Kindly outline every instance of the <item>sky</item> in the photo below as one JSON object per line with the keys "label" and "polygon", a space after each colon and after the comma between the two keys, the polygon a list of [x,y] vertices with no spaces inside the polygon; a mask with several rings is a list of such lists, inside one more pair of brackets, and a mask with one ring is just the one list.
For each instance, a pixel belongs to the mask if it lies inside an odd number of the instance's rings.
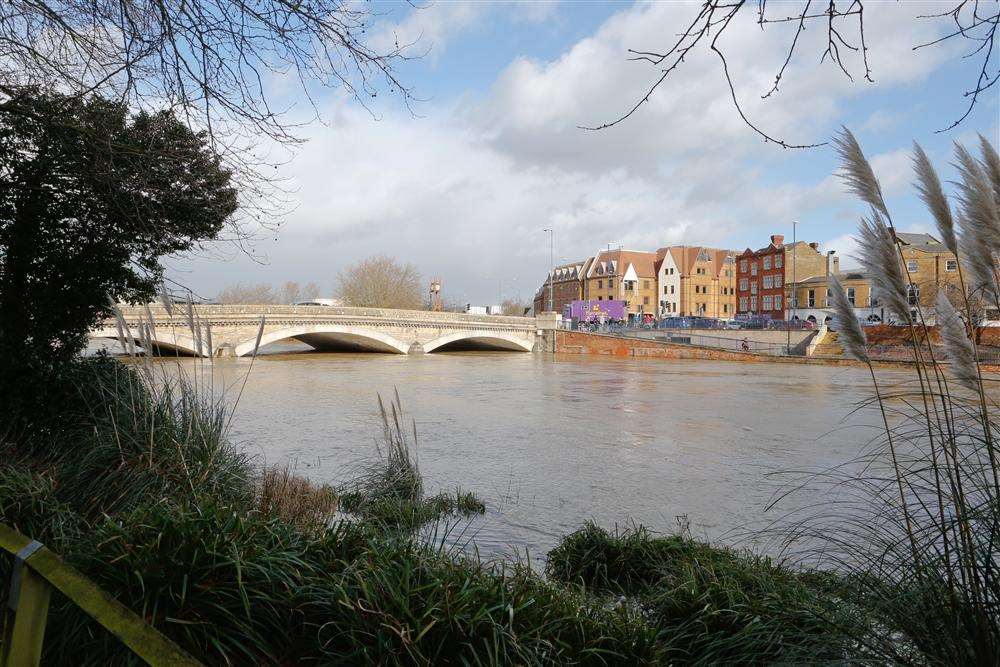
{"label": "sky", "polygon": [[[700,3],[670,2],[439,2],[419,5],[378,1],[374,6],[380,15],[370,37],[375,47],[410,42],[416,59],[403,63],[398,73],[417,99],[409,109],[387,90],[365,108],[339,90],[316,96],[321,119],[297,130],[305,143],[277,168],[289,206],[277,232],[262,230],[248,251],[223,243],[166,262],[169,278],[208,298],[232,283],[318,282],[324,295],[332,294],[341,268],[377,252],[415,265],[426,281],[440,276],[447,302],[493,304],[501,297],[529,302],[545,278],[550,262],[550,228],[555,265],[579,260],[609,245],[647,251],[676,243],[741,249],[766,245],[771,234],[791,235],[797,220],[797,237],[842,254],[841,266],[854,266],[852,236],[865,210],[840,185],[833,148],[787,149],[765,142],[738,117],[717,56],[703,48],[693,51],[631,118],[601,132],[579,129],[616,119],[642,97],[660,72],[653,64],[628,60],[628,49],[659,51],[696,15]],[[794,24],[775,24],[762,31],[756,24],[756,3],[749,3],[720,40],[744,112],[767,133],[791,143],[824,143],[843,125],[856,133],[882,184],[898,228],[908,231],[934,231],[912,187],[910,154],[914,140],[923,146],[945,180],[953,178],[953,141],[974,144],[979,132],[1000,145],[1000,86],[986,92],[971,115],[955,129],[939,133],[962,114],[981,62],[963,57],[969,46],[958,42],[912,50],[948,31],[946,21],[916,18],[940,8],[934,2],[866,3],[865,29],[874,84],[864,81],[859,57],[844,50],[853,82],[829,61],[820,62],[827,34],[818,27],[805,32],[775,94],[765,99],[794,35]],[[271,88],[307,118],[308,104],[279,80]]]}

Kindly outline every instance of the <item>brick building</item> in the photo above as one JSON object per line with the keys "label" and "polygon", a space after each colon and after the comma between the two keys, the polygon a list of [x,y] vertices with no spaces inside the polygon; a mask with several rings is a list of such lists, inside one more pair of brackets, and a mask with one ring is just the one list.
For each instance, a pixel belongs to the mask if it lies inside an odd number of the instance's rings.
{"label": "brick building", "polygon": [[820,252],[818,243],[797,242],[786,246],[783,235],[772,235],[768,246],[755,250],[748,248],[736,257],[737,269],[737,314],[744,316],[768,316],[776,320],[791,319],[795,306],[790,300],[796,290],[792,280],[799,284],[806,278],[839,271],[839,258]]}
{"label": "brick building", "polygon": [[737,314],[744,316],[767,316],[779,320],[784,319],[785,248],[782,235],[772,235],[770,245],[755,250],[747,249],[736,257],[736,274]]}
{"label": "brick building", "polygon": [[588,265],[592,258],[580,262],[576,262],[555,267],[552,272],[552,281],[551,290],[552,304],[550,304],[550,288],[548,275],[536,293],[533,302],[534,313],[538,313],[551,310],[561,313],[567,304],[574,300],[583,299],[583,282]]}

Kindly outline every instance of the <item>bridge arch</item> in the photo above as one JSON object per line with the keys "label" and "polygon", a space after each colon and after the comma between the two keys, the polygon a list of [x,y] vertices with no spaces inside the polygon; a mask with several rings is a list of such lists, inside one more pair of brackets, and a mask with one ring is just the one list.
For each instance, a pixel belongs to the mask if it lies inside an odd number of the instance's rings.
{"label": "bridge arch", "polygon": [[[407,354],[409,345],[390,335],[374,328],[367,328],[345,325],[324,325],[293,326],[265,332],[261,338],[260,346],[283,340],[292,339],[305,343],[317,349],[343,349],[367,352],[379,352]],[[253,353],[257,335],[236,345],[234,351],[236,356],[243,356]]]}
{"label": "bridge arch", "polygon": [[[177,353],[187,356],[199,356],[195,339],[191,336],[163,327],[156,327],[153,332],[154,338],[150,341],[158,354],[173,354]],[[128,341],[120,340],[117,328],[106,327],[90,332],[90,339],[109,339],[118,341],[124,348]],[[136,331],[131,331],[137,347],[142,347]],[[202,356],[208,356],[207,346],[203,346]]]}
{"label": "bridge arch", "polygon": [[444,335],[422,344],[423,351],[428,353],[445,346],[461,342],[471,348],[480,348],[515,351],[531,352],[533,348],[533,341],[529,342],[525,337],[509,333],[494,331],[466,331]]}

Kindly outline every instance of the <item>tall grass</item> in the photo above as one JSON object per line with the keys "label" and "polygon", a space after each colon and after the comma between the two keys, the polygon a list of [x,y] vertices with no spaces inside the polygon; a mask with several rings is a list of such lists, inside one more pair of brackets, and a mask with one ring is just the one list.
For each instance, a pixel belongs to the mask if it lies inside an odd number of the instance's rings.
{"label": "tall grass", "polygon": [[[881,435],[852,467],[827,471],[824,476],[832,484],[834,500],[785,529],[789,540],[804,537],[824,545],[805,554],[841,571],[847,584],[839,593],[863,610],[870,621],[855,638],[860,651],[873,660],[907,664],[1000,664],[1000,467],[998,463],[998,409],[976,357],[974,298],[997,304],[997,232],[1000,228],[1000,173],[993,168],[996,152],[984,138],[982,161],[956,145],[958,208],[952,207],[927,156],[917,145],[914,160],[919,191],[949,248],[958,253],[961,287],[958,308],[939,293],[934,314],[919,308],[911,315],[905,287],[915,279],[907,270],[890,211],[877,180],[855,137],[845,129],[836,141],[848,187],[872,208],[869,218],[861,222],[858,259],[872,278],[880,297],[910,330],[914,383],[890,386],[879,378],[868,357],[866,337],[837,281],[830,281],[834,306],[848,353],[868,365],[875,391],[868,405],[877,409],[883,418]],[[934,317],[941,330],[945,359],[931,346],[927,323]]]}
{"label": "tall grass", "polygon": [[552,579],[581,586],[592,593],[619,597],[640,608],[660,631],[665,660],[680,664],[794,664],[842,662],[848,658],[851,642],[848,630],[853,623],[852,613],[815,586],[825,578],[790,571],[754,554],[713,547],[682,536],[655,536],[639,525],[611,533],[591,523],[565,538],[548,556],[546,572]]}
{"label": "tall grass", "polygon": [[341,509],[387,526],[411,530],[449,515],[468,516],[485,513],[485,504],[473,494],[457,488],[454,493],[442,492],[433,496],[426,496],[417,456],[417,434],[415,422],[406,423],[399,395],[397,390],[387,408],[380,395],[378,401],[382,430],[381,438],[375,441],[376,460],[355,475],[354,479],[341,490]]}

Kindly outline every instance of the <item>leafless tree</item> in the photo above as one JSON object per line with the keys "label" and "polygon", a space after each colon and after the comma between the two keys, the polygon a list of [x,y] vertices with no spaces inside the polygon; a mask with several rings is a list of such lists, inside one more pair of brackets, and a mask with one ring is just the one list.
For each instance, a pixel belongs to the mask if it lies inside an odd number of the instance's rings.
{"label": "leafless tree", "polygon": [[220,292],[217,298],[220,304],[274,304],[280,302],[271,285],[265,283],[253,284],[246,284],[239,283],[229,286]]}
{"label": "leafless tree", "polygon": [[0,113],[20,113],[24,107],[18,100],[38,87],[73,96],[97,95],[125,102],[133,111],[172,111],[193,129],[206,132],[215,151],[232,171],[241,196],[241,215],[234,217],[224,237],[242,241],[259,229],[277,227],[287,208],[282,185],[275,177],[275,166],[285,158],[273,150],[300,142],[295,128],[307,119],[287,101],[290,83],[318,116],[316,94],[323,89],[341,89],[368,109],[380,90],[389,90],[409,105],[412,93],[397,78],[396,66],[407,57],[409,44],[373,45],[372,28],[376,13],[369,4],[345,0],[1,0],[0,5]]}
{"label": "leafless tree", "polygon": [[501,312],[503,315],[522,316],[525,314],[526,310],[531,307],[517,300],[508,298],[503,301],[501,305]]}
{"label": "leafless tree", "polygon": [[314,300],[320,297],[321,291],[319,285],[313,281],[309,281],[301,291],[299,298],[299,300]]}
{"label": "leafless tree", "polygon": [[[737,95],[729,64],[729,56],[722,43],[723,37],[732,24],[746,16],[763,30],[776,24],[789,24],[795,27],[784,61],[778,70],[772,87],[761,95],[765,99],[778,92],[782,78],[800,46],[800,37],[807,27],[815,25],[825,32],[824,49],[820,55],[820,63],[829,62],[851,80],[857,75],[874,84],[869,63],[865,27],[865,6],[863,0],[799,0],[777,3],[766,0],[703,0],[695,16],[660,50],[629,50],[630,60],[644,62],[656,68],[656,75],[647,91],[617,119],[594,126],[581,126],[589,130],[605,129],[625,121],[647,102],[660,85],[685,62],[686,57],[698,48],[707,49],[717,56],[735,109],[745,124],[765,140],[786,148],[808,148],[824,144],[790,143],[769,133],[747,115]],[[939,133],[952,129],[966,119],[975,107],[981,94],[993,87],[1000,77],[1000,71],[995,62],[997,30],[1000,19],[1000,2],[984,0],[954,0],[954,5],[947,11],[917,17],[923,20],[947,21],[949,26],[945,34],[932,41],[913,45],[914,50],[936,46],[955,40],[965,40],[970,45],[966,57],[976,59],[979,75],[963,95],[968,101],[961,116]],[[853,53],[860,58],[860,65],[853,65],[844,57]]]}
{"label": "leafless tree", "polygon": [[386,255],[376,255],[346,267],[337,277],[337,294],[347,306],[418,309],[424,305],[419,272],[412,264],[403,264]]}
{"label": "leafless tree", "polygon": [[291,281],[287,281],[283,286],[280,292],[279,298],[279,302],[285,304],[291,304],[302,299],[300,295],[302,290],[297,282]]}
{"label": "leafless tree", "polygon": [[344,0],[311,0],[302,3],[283,0],[184,0],[5,0],[0,7],[0,92],[12,98],[20,86],[52,86],[65,93],[97,93],[127,101],[134,108],[177,109],[213,135],[234,125],[278,141],[297,141],[282,111],[273,104],[274,82],[295,82],[311,103],[316,86],[342,88],[366,107],[383,84],[410,100],[410,91],[401,84],[394,70],[408,44],[378,50],[368,42],[374,16],[369,6]]}

